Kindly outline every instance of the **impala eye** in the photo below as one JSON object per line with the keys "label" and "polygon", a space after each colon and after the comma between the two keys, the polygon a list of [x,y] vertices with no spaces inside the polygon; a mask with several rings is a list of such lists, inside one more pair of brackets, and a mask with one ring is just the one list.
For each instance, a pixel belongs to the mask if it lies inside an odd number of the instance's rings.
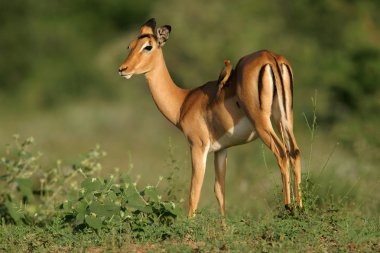
{"label": "impala eye", "polygon": [[143,48],[145,49],[143,50],[147,51],[151,51],[153,47],[149,45]]}

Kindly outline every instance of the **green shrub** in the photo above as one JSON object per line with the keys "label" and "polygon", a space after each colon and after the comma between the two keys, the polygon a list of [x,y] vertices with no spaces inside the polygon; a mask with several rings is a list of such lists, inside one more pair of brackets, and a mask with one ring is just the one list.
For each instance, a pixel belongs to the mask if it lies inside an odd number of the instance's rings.
{"label": "green shrub", "polygon": [[[69,167],[62,166],[60,161],[51,169],[43,168],[40,164],[41,152],[33,153],[30,149],[34,142],[33,137],[21,142],[19,137],[15,136],[13,144],[7,146],[5,154],[0,161],[0,178],[1,182],[0,195],[0,216],[5,223],[28,224],[44,224],[51,223],[58,218],[64,226],[70,226],[74,229],[81,229],[88,227],[97,231],[101,229],[110,229],[115,227],[134,232],[144,231],[146,225],[170,225],[181,212],[173,201],[163,201],[157,187],[149,186],[139,189],[127,174],[121,174],[111,175],[107,178],[95,177],[95,174],[103,170],[100,160],[106,154],[97,147],[81,157],[79,161]],[[36,188],[36,182],[41,184]]]}

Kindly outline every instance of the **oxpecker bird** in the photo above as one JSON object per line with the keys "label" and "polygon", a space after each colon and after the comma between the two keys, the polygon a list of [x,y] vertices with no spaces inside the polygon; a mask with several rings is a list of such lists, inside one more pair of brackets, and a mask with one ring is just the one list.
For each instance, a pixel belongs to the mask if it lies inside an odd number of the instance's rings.
{"label": "oxpecker bird", "polygon": [[216,94],[214,98],[215,99],[217,99],[219,97],[221,90],[225,85],[230,77],[232,72],[232,65],[230,61],[231,60],[224,60],[224,63],[225,65],[221,71],[218,79],[217,86],[218,84],[218,89]]}

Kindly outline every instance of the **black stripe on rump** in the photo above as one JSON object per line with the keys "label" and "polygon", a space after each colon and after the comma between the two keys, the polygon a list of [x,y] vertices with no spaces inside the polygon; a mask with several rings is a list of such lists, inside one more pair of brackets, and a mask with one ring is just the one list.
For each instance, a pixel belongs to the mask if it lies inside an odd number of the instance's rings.
{"label": "black stripe on rump", "polygon": [[270,66],[270,71],[273,83],[273,94],[272,101],[273,101],[277,93],[276,84],[276,80],[271,64]]}
{"label": "black stripe on rump", "polygon": [[265,65],[263,65],[260,70],[258,78],[258,89],[259,105],[261,110],[262,108],[262,100],[261,102],[262,93],[261,95],[263,88],[263,77],[265,70],[265,68],[267,64]]}
{"label": "black stripe on rump", "polygon": [[285,64],[286,67],[289,75],[290,77],[290,82],[291,98],[291,107],[293,110],[293,76],[289,66]]}
{"label": "black stripe on rump", "polygon": [[285,91],[284,86],[283,80],[280,67],[275,57],[273,57],[275,61],[278,74],[279,74],[281,89],[282,89],[283,105],[285,113],[285,118],[287,118],[286,101]]}

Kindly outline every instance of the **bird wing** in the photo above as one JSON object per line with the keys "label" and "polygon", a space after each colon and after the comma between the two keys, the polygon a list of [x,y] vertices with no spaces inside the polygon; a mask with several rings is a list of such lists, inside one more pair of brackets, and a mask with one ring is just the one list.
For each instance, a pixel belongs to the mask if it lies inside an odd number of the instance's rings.
{"label": "bird wing", "polygon": [[218,79],[218,85],[222,83],[224,84],[228,79],[229,75],[226,67],[224,67],[221,72]]}

